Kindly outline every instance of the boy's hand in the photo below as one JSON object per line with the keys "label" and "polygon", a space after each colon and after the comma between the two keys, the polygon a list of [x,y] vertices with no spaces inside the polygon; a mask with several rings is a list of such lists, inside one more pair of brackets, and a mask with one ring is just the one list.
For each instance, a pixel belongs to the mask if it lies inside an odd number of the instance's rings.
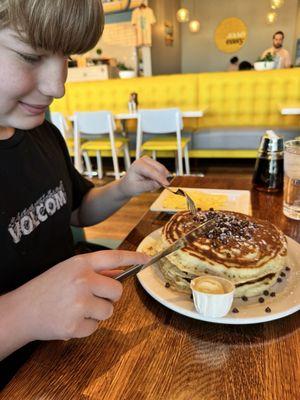
{"label": "boy's hand", "polygon": [[103,251],[75,256],[55,266],[8,295],[15,295],[14,301],[21,305],[23,324],[28,341],[39,340],[50,340],[76,338],[88,336],[97,329],[98,321],[107,319],[112,315],[115,302],[122,296],[122,284],[106,275],[114,276],[113,268],[148,262],[149,257],[143,254],[135,252],[113,250],[115,251]]}
{"label": "boy's hand", "polygon": [[127,174],[121,180],[119,184],[121,190],[125,197],[130,197],[139,194],[143,192],[153,191],[159,188],[163,185],[169,185],[167,178],[168,175],[170,175],[169,171],[160,163],[148,157],[142,157],[134,162],[131,166]]}

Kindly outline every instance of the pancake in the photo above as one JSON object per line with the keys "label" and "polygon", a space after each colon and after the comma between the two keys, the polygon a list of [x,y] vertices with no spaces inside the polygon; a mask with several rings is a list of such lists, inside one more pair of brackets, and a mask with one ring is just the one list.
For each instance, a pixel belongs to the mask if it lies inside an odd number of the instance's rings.
{"label": "pancake", "polygon": [[177,212],[164,227],[162,231],[162,248],[167,246],[198,225],[210,218],[215,218],[216,224],[213,228],[201,236],[195,241],[184,248],[169,255],[159,264],[162,273],[173,289],[188,293],[190,293],[189,283],[194,277],[206,274],[221,276],[231,280],[236,286],[235,297],[245,296],[249,297],[261,294],[275,283],[282,269],[286,266],[287,246],[286,238],[281,231],[268,221],[260,220],[244,214],[227,211],[199,211],[196,217],[188,211]]}

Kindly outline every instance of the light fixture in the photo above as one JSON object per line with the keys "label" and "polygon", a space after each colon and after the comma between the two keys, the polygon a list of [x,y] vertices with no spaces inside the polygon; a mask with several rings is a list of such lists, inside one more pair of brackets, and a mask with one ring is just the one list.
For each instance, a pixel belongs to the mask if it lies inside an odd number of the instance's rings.
{"label": "light fixture", "polygon": [[190,20],[189,27],[190,32],[195,33],[199,32],[200,28],[200,21],[196,19],[191,21]]}
{"label": "light fixture", "polygon": [[189,20],[189,10],[185,8],[181,8],[177,11],[176,15],[178,22],[182,23],[190,21]]}
{"label": "light fixture", "polygon": [[273,10],[278,9],[283,6],[284,2],[284,0],[270,0],[271,2],[271,7]]}
{"label": "light fixture", "polygon": [[277,13],[272,11],[273,12],[269,12],[267,15],[267,23],[269,24],[273,24],[277,19]]}
{"label": "light fixture", "polygon": [[190,32],[194,33],[198,33],[200,29],[200,22],[196,17],[196,11],[195,0],[193,0],[193,17],[194,17],[191,22],[190,20],[189,27]]}

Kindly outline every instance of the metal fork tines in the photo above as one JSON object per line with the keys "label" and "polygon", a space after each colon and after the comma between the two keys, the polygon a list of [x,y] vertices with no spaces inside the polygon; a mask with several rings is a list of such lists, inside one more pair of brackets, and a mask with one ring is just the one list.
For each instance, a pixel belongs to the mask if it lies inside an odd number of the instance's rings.
{"label": "metal fork tines", "polygon": [[196,214],[197,212],[197,208],[194,202],[188,194],[183,190],[181,188],[177,188],[177,190],[173,190],[166,186],[163,187],[172,193],[176,195],[184,196],[186,199],[188,208],[191,212],[192,214]]}

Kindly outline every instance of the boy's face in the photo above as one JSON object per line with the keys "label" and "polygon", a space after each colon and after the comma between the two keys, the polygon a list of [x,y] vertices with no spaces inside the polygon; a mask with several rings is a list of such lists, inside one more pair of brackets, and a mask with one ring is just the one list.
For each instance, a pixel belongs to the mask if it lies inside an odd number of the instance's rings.
{"label": "boy's face", "polygon": [[54,98],[61,98],[64,94],[64,85],[67,75],[67,57],[59,54],[49,53],[43,50],[35,50],[28,45],[22,42],[15,31],[8,28],[0,30],[0,139],[4,137],[7,128],[31,129],[42,124],[46,110]]}

